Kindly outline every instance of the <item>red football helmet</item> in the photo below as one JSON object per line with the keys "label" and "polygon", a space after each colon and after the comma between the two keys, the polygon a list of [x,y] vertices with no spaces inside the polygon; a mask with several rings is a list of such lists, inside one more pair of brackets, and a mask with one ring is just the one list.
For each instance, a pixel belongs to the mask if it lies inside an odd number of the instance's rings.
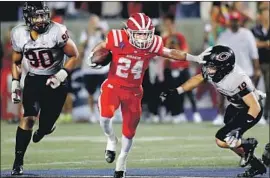
{"label": "red football helmet", "polygon": [[148,16],[143,13],[135,13],[128,19],[126,24],[127,30],[127,32],[129,36],[129,42],[134,46],[140,49],[145,49],[149,48],[153,41],[155,28],[153,25],[152,21]]}

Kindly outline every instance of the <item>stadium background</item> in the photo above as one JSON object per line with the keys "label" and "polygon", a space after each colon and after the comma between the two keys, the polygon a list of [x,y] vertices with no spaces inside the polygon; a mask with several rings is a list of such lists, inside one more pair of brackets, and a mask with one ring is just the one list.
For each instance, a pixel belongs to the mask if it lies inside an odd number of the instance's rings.
{"label": "stadium background", "polygon": [[[184,2],[54,2],[49,5],[55,13],[53,19],[66,25],[73,40],[79,45],[81,33],[87,29],[89,16],[94,13],[101,18],[101,27],[106,31],[113,28],[123,28],[122,22],[133,12],[143,12],[155,19],[154,22],[162,34],[163,27],[162,17],[169,12],[176,16],[176,29],[183,34],[187,41],[191,54],[198,54],[210,45],[215,44],[214,35],[220,26],[225,28],[229,21],[228,16],[230,9],[239,10],[244,20],[243,26],[250,29],[259,23],[258,9],[264,6],[269,6],[269,2],[198,2],[194,3]],[[129,167],[135,168],[148,167],[165,167],[180,167],[234,167],[238,164],[234,162],[238,158],[230,153],[224,152],[216,147],[214,143],[214,135],[218,128],[212,126],[211,122],[204,122],[198,125],[191,123],[182,123],[178,125],[167,123],[154,124],[149,118],[149,113],[144,103],[144,112],[142,118],[142,124],[137,133],[137,142],[130,158],[131,162]],[[32,169],[71,168],[113,168],[103,164],[103,148],[105,141],[98,125],[93,122],[91,124],[83,123],[74,124],[70,116],[72,109],[68,105],[60,119],[57,131],[38,145],[31,144],[26,157],[26,167]],[[11,62],[10,57],[7,53],[10,51],[8,32],[11,27],[19,23],[23,23],[21,11],[21,2],[1,2],[1,8],[9,7],[8,13],[1,17],[1,49],[4,57],[1,57],[1,119],[6,121],[1,121],[1,170],[10,169],[13,156],[14,138],[16,125],[10,123],[16,123],[20,115],[21,110],[18,105],[12,104],[10,97],[11,79],[10,66]],[[218,103],[213,103],[207,87],[201,98],[197,99],[197,90],[193,91],[198,110],[204,121],[212,121],[218,113]],[[269,129],[267,125],[257,126],[246,134],[258,137],[261,144],[256,152],[261,155],[264,145],[269,139]],[[192,122],[192,114],[190,101],[185,97],[184,109],[188,120]],[[192,76],[196,73],[199,65],[191,63],[189,70]],[[258,85],[259,90],[265,91],[265,85],[262,76]],[[121,125],[116,125],[116,129],[119,136]],[[121,118],[118,112],[116,120],[121,122]],[[35,153],[30,153],[36,149],[40,149]],[[96,91],[95,98],[100,94]],[[85,99],[89,96],[83,94]],[[55,153],[57,160],[53,159]],[[63,143],[68,144],[63,147]]]}

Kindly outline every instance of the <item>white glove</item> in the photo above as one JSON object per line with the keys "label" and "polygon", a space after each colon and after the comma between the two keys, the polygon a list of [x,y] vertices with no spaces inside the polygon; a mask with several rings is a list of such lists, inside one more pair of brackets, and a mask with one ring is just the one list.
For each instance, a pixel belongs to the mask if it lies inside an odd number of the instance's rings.
{"label": "white glove", "polygon": [[224,139],[227,144],[230,148],[235,148],[236,147],[239,140],[239,139],[233,136],[229,137],[227,137]]}
{"label": "white glove", "polygon": [[20,82],[17,80],[12,80],[11,90],[12,94],[11,93],[12,102],[15,104],[19,103],[21,100],[21,93]]}
{"label": "white glove", "polygon": [[204,64],[207,62],[203,60],[205,58],[203,57],[211,54],[212,47],[210,47],[208,48],[199,55],[198,56],[194,56],[190,54],[187,53],[186,59],[187,61],[191,61],[196,62],[200,64]]}
{"label": "white glove", "polygon": [[50,85],[52,89],[53,88],[54,89],[60,86],[61,83],[64,82],[68,75],[69,74],[65,71],[67,70],[61,69],[59,72],[47,79],[46,85]]}
{"label": "white glove", "polygon": [[99,69],[103,67],[104,66],[98,65],[100,64],[93,63],[91,59],[94,53],[95,52],[91,52],[87,59],[86,63],[88,63],[86,64],[92,68]]}

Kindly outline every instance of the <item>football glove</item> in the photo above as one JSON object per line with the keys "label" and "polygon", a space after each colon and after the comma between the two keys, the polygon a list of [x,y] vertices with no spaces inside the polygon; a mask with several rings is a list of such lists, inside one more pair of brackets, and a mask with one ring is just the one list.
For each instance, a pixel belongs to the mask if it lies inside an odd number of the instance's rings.
{"label": "football glove", "polygon": [[199,55],[198,56],[194,56],[190,54],[187,54],[186,60],[189,61],[198,62],[196,63],[203,64],[207,62],[204,60],[204,56],[210,55],[211,53],[212,47],[210,47],[208,48]]}
{"label": "football glove", "polygon": [[161,93],[160,96],[161,101],[163,102],[169,98],[174,96],[178,95],[178,93],[177,89],[170,89],[166,91]]}
{"label": "football glove", "polygon": [[236,147],[238,142],[240,138],[239,132],[240,128],[238,128],[233,130],[227,134],[225,139],[224,139],[227,144],[230,148],[234,148]]}
{"label": "football glove", "polygon": [[21,93],[20,82],[18,80],[14,79],[12,81],[11,89],[12,95],[11,93],[12,102],[15,104],[19,103],[21,100]]}
{"label": "football glove", "polygon": [[102,68],[103,66],[93,62],[92,59],[91,59],[94,53],[95,52],[91,52],[86,61],[87,65],[91,67],[91,68],[98,69]]}
{"label": "football glove", "polygon": [[55,89],[60,86],[62,82],[64,82],[68,75],[67,71],[65,69],[61,69],[59,72],[47,79],[46,85],[50,85],[51,87],[51,88]]}

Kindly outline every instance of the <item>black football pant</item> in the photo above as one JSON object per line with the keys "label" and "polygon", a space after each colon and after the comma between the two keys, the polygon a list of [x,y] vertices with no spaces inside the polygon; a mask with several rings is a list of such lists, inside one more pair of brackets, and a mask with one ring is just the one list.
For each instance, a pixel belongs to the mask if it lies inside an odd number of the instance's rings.
{"label": "black football pant", "polygon": [[237,108],[231,104],[227,107],[224,118],[224,122],[225,126],[224,125],[221,129],[220,128],[216,134],[216,138],[217,138],[224,141],[224,138],[225,140],[227,134],[234,130],[238,130],[239,132],[239,138],[241,138],[244,133],[258,123],[261,118],[263,111],[263,109],[262,108],[260,112],[257,117],[257,118],[251,121],[247,120],[247,118],[242,116],[248,113],[248,108]]}
{"label": "black football pant", "polygon": [[49,76],[37,75],[30,73],[28,73],[25,79],[23,94],[23,102],[22,100],[24,111],[24,117],[31,116],[37,117],[39,112],[39,129],[40,133],[47,134],[51,130],[53,126],[60,114],[66,98],[68,90],[67,82],[63,82],[57,89],[53,89],[45,84]]}

